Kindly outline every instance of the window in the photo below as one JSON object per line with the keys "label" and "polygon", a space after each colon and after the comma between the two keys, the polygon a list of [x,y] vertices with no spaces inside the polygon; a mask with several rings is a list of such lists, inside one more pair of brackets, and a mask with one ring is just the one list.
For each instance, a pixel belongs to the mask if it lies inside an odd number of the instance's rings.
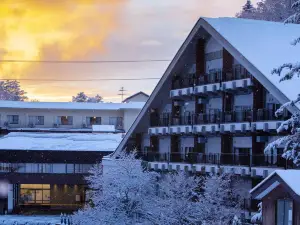
{"label": "window", "polygon": [[7,117],[9,125],[10,124],[18,124],[19,122],[19,115],[8,115]]}
{"label": "window", "polygon": [[113,125],[117,128],[115,129],[122,129],[123,127],[123,118],[121,117],[109,117],[109,125]]}
{"label": "window", "polygon": [[86,119],[86,123],[88,126],[91,125],[101,125],[101,117],[87,117]]}
{"label": "window", "polygon": [[281,199],[277,200],[277,225],[292,225],[293,223],[293,202],[292,200],[284,199]]}
{"label": "window", "polygon": [[61,125],[73,125],[73,116],[59,116],[58,119],[58,124]]}
{"label": "window", "polygon": [[44,125],[44,116],[29,116],[29,125]]}
{"label": "window", "polygon": [[21,184],[20,191],[20,198],[19,200],[21,204],[50,204],[50,185],[48,184]]}

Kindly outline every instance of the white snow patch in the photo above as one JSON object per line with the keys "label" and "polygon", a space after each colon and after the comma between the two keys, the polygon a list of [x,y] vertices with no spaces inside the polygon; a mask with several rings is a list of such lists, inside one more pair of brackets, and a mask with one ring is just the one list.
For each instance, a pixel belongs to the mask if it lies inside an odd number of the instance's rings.
{"label": "white snow patch", "polygon": [[12,132],[5,136],[0,139],[0,150],[50,150],[73,151],[114,151],[122,139],[122,134],[100,133],[85,134],[81,133],[43,133],[21,132]]}
{"label": "white snow patch", "polygon": [[1,215],[0,218],[0,225],[21,225],[25,224],[30,225],[53,225],[60,224],[60,216],[50,216],[46,215],[42,216],[33,216],[13,215]]}
{"label": "white snow patch", "polygon": [[32,109],[55,109],[76,110],[112,110],[133,109],[142,109],[145,103],[146,102],[140,102],[118,103],[91,103],[69,102],[32,102],[12,101],[0,101],[0,108],[11,108]]}
{"label": "white snow patch", "polygon": [[287,24],[272,22],[234,18],[202,18],[206,21],[218,32],[252,64],[272,83],[288,98],[292,100],[296,99],[299,93],[300,79],[296,75],[294,79],[283,82],[279,82],[280,78],[278,75],[272,75],[271,71],[285,63],[294,63],[299,62],[300,45],[293,46],[291,43],[294,39],[298,38],[300,33],[300,25],[294,24]]}
{"label": "white snow patch", "polygon": [[92,130],[95,132],[115,132],[115,126],[113,125],[92,125]]}

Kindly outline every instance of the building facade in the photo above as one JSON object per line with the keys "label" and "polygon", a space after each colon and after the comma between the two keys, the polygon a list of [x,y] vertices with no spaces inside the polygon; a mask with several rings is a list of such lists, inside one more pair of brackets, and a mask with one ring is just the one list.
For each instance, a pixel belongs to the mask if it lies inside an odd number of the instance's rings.
{"label": "building facade", "polygon": [[87,132],[91,131],[92,125],[111,125],[115,126],[116,132],[127,132],[143,106],[145,102],[113,103],[81,103],[67,102],[69,103],[57,102],[50,103],[42,102],[22,102],[0,101],[0,127],[5,130],[9,131],[24,130],[30,131],[31,130],[48,130],[53,129],[54,131],[65,130],[70,131],[74,130],[79,132],[80,128],[82,132],[86,131]]}
{"label": "building facade", "polygon": [[[271,75],[271,70],[284,62],[296,60],[296,52],[300,50],[289,48],[289,39],[300,30],[298,25],[285,27],[281,24],[232,18],[219,18],[215,19],[201,18],[197,23],[175,56],[135,122],[113,155],[117,155],[119,151],[136,148],[148,163],[149,168],[157,170],[184,170],[192,172],[226,172],[241,175],[245,178],[244,186],[248,191],[276,168],[285,169],[294,165],[281,157],[283,150],[281,146],[269,153],[263,152],[266,146],[278,138],[276,130],[282,122],[290,116],[290,111],[285,111],[280,117],[275,117],[275,111],[284,103],[296,97],[298,93],[292,91],[300,84],[298,80],[287,83],[291,86],[279,82],[279,77]],[[266,41],[268,37],[272,38],[281,29],[288,29],[287,35],[271,43]],[[287,59],[275,57],[276,49],[279,45],[284,54],[288,48],[290,54]],[[299,109],[290,108],[291,111]]]}

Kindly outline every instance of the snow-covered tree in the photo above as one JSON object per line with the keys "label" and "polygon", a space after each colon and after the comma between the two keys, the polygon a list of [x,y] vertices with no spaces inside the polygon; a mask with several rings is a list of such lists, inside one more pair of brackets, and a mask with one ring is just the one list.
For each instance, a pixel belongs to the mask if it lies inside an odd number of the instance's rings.
{"label": "snow-covered tree", "polygon": [[88,102],[97,103],[103,102],[103,98],[98,94],[94,97],[90,97],[88,98]]}
{"label": "snow-covered tree", "polygon": [[87,102],[88,100],[88,96],[83,92],[79,92],[77,95],[72,97],[72,102]]}
{"label": "snow-covered tree", "polygon": [[[291,118],[281,124],[277,131],[279,133],[284,133],[289,132],[289,135],[280,138],[274,142],[269,144],[265,150],[266,154],[280,145],[284,145],[284,152],[283,157],[289,160],[293,160],[294,165],[300,166],[300,115],[299,110],[295,109],[299,106],[300,98],[300,94],[297,99],[288,103],[284,104],[277,110],[276,115],[283,114],[284,110],[288,109],[292,110],[293,114],[292,114]],[[299,77],[300,75],[300,62],[290,62],[292,63],[287,63],[277,68],[272,71],[273,74],[277,74],[282,77],[280,81],[291,80],[295,75]],[[300,23],[300,0],[297,0],[292,6],[297,12],[290,16],[285,22],[288,23]],[[292,44],[295,45],[299,44],[300,40],[300,37],[294,40]]]}
{"label": "snow-covered tree", "polygon": [[87,207],[84,209],[79,211],[74,215],[73,220],[74,224],[79,225],[96,225],[100,224],[104,225],[125,224],[136,224],[135,222],[140,221],[144,224],[155,224],[154,220],[156,219],[151,212],[155,205],[156,192],[157,173],[147,171],[142,167],[141,160],[137,159],[134,153],[127,154],[121,153],[118,160],[115,160],[115,164],[107,173],[103,174],[101,167],[97,166],[90,171],[92,175],[87,178],[89,187],[93,189],[91,198],[93,207]]}
{"label": "snow-covered tree", "polygon": [[0,81],[0,100],[19,101],[23,101],[28,99],[28,96],[27,98],[26,93],[23,89],[22,91],[19,81],[13,80],[8,80],[6,81]]}
{"label": "snow-covered tree", "polygon": [[98,103],[102,102],[103,98],[98,94],[94,97],[89,97],[83,92],[79,92],[77,95],[72,97],[72,102],[85,102]]}
{"label": "snow-covered tree", "polygon": [[247,6],[248,4],[247,2],[245,6],[243,6],[242,11],[237,14],[236,16],[240,18],[252,19],[261,20],[271,21],[282,22],[288,17],[294,13],[295,12],[291,7],[291,3],[290,5],[291,0],[262,0],[256,4],[258,5],[250,10],[249,11]]}
{"label": "snow-covered tree", "polygon": [[251,221],[251,223],[256,224],[261,224],[262,222],[262,203],[261,201],[258,205],[258,212],[252,216]]}
{"label": "snow-covered tree", "polygon": [[231,224],[235,216],[242,213],[238,198],[236,198],[235,193],[231,186],[232,178],[230,175],[214,175],[198,177],[191,176],[183,172],[171,173],[164,176],[159,183],[159,194],[160,198],[158,202],[159,207],[155,208],[161,213],[154,213],[159,215],[159,224],[176,225],[209,224],[220,225]]}
{"label": "snow-covered tree", "polygon": [[162,174],[155,172],[149,171],[142,166],[142,161],[136,158],[136,153],[121,153],[119,157],[114,161],[114,165],[104,174],[101,165],[97,165],[90,171],[91,175],[87,179],[91,193],[91,199],[85,208],[77,212],[73,217],[73,221],[75,225],[90,224],[90,225],[103,224],[145,224],[158,225],[162,224],[169,225],[190,225],[202,223],[220,225],[226,224],[241,212],[234,200],[230,198],[232,192],[228,177],[222,176],[194,177],[181,172]]}

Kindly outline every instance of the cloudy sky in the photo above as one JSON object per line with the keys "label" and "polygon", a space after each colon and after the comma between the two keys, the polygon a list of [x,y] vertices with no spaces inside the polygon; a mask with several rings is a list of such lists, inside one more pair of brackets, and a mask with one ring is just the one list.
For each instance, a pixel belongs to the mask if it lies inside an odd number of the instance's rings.
{"label": "cloudy sky", "polygon": [[[247,0],[109,0],[0,0],[0,56],[2,60],[132,60],[155,59],[172,59],[178,49],[197,20],[200,16],[213,17],[233,16]],[[82,90],[89,95],[101,94],[106,101],[119,102],[118,90],[123,85],[129,95],[139,91],[143,91],[150,94],[158,80],[130,81],[71,81],[63,82],[58,80],[76,80],[84,79],[161,77],[169,62],[164,62],[89,64],[53,64],[31,63],[13,63],[1,62],[0,67],[0,79],[14,78],[22,79],[21,84],[31,99],[37,99],[41,101],[71,101],[71,96]],[[51,79],[56,81],[34,81],[34,79]]]}

